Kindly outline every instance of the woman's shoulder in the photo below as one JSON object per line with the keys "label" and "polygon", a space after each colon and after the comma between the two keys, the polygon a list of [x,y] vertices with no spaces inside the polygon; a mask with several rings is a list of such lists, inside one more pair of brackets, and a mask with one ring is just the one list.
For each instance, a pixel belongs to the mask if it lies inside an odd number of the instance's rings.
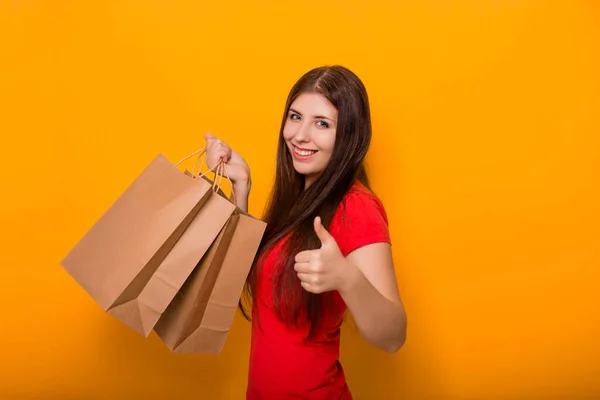
{"label": "woman's shoulder", "polygon": [[384,206],[379,198],[370,190],[360,182],[356,182],[346,194],[337,210],[331,223],[330,231],[337,241],[341,249],[345,255],[356,248],[365,245],[378,242],[391,242],[388,227],[388,219]]}
{"label": "woman's shoulder", "polygon": [[384,205],[377,195],[361,182],[357,180],[348,191],[343,198],[338,211],[339,214],[345,214],[354,217],[354,214],[363,215],[366,213],[370,214],[374,213],[381,214],[387,225],[387,217]]}

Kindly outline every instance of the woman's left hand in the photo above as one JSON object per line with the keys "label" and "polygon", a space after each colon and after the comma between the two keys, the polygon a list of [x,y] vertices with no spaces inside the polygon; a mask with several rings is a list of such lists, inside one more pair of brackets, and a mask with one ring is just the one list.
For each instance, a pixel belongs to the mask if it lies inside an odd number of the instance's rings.
{"label": "woman's left hand", "polygon": [[314,223],[314,229],[321,242],[320,249],[302,251],[296,255],[294,268],[303,288],[309,292],[314,293],[321,293],[333,290],[341,291],[346,288],[351,278],[352,274],[353,265],[344,258],[334,238],[322,225],[320,217],[316,217]]}

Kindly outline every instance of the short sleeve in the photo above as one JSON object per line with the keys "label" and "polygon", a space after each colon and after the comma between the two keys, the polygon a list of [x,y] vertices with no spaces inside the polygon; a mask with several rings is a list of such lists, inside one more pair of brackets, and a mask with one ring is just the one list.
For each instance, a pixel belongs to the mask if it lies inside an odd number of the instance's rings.
{"label": "short sleeve", "polygon": [[342,253],[345,257],[354,250],[367,245],[382,242],[391,244],[388,221],[386,213],[383,205],[377,197],[370,192],[362,191],[353,191],[348,194],[341,203],[333,218],[330,228],[330,232],[335,239]]}

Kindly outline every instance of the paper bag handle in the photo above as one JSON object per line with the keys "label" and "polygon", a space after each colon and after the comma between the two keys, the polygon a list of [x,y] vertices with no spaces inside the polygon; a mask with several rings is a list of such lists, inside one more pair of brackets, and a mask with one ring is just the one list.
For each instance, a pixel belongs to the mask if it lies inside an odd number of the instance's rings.
{"label": "paper bag handle", "polygon": [[198,154],[198,158],[197,158],[192,171],[192,176],[196,177],[196,169],[198,162],[202,156],[202,162],[200,165],[200,169],[198,172],[199,175],[200,173],[204,164],[205,159],[206,155],[206,147],[204,147],[200,149],[185,157],[174,165],[177,167],[182,163],[189,159],[195,155]]}
{"label": "paper bag handle", "polygon": [[215,172],[215,178],[213,184],[213,190],[214,190],[217,179],[217,174],[219,177],[219,183],[217,187],[217,191],[219,189],[222,181],[222,178],[226,175],[227,175],[226,179],[229,183],[232,198],[234,206],[236,204],[235,195],[235,194],[231,180],[228,177],[228,175],[226,163],[221,160],[218,165],[217,168],[217,172]]}
{"label": "paper bag handle", "polygon": [[199,157],[206,152],[206,147],[204,147],[200,149],[185,157],[175,164],[175,167],[177,167],[182,163],[194,156],[194,155],[199,154]]}
{"label": "paper bag handle", "polygon": [[[192,178],[194,179],[205,176],[210,171],[210,167],[207,173],[201,174],[202,168],[205,162],[206,152],[206,146],[200,149],[185,157],[175,164],[175,167],[177,167],[182,163],[194,156],[198,155],[192,171]],[[228,180],[231,191],[233,202],[235,205],[235,194],[232,183],[228,176],[226,164],[221,160],[220,160],[214,172],[215,176],[212,187],[213,191],[217,192],[220,188],[224,172],[227,176],[226,179]],[[196,173],[196,168],[199,161],[202,156],[202,160],[197,176]],[[219,182],[217,186],[217,178]]]}

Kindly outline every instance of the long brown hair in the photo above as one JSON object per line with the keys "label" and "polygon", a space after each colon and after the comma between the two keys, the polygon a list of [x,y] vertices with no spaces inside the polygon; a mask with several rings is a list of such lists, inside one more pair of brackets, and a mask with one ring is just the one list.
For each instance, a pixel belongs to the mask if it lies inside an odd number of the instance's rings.
{"label": "long brown hair", "polygon": [[[357,179],[370,188],[364,162],[370,144],[372,132],[369,103],[366,90],[360,78],[343,66],[320,66],[304,74],[291,89],[286,102],[279,135],[275,183],[263,217],[267,227],[246,283],[243,298],[255,305],[257,280],[262,266],[258,261],[280,240],[287,237],[286,246],[278,255],[276,272],[273,279],[273,297],[275,310],[278,317],[287,324],[297,324],[304,315],[311,322],[311,334],[318,323],[323,305],[322,296],[307,292],[301,286],[294,270],[294,257],[300,251],[318,248],[321,244],[313,229],[314,218],[320,215],[324,227],[328,229],[334,214],[344,196]],[[339,112],[333,153],[325,169],[315,181],[305,190],[305,177],[294,170],[292,157],[282,136],[290,106],[299,95],[307,92],[315,92],[323,95]],[[241,300],[240,309],[247,320],[251,319]]]}

